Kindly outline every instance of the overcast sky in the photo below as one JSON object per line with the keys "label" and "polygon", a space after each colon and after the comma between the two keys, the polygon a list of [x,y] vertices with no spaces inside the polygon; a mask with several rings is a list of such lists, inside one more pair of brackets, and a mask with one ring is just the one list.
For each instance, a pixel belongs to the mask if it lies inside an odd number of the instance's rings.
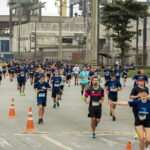
{"label": "overcast sky", "polygon": [[[44,13],[41,15],[52,16],[58,16],[58,8],[54,5],[55,1],[56,0],[41,0],[41,2],[46,2],[46,8],[41,9],[44,10],[42,12]],[[8,15],[9,13],[9,9],[7,3],[8,0],[0,0],[0,15]]]}
{"label": "overcast sky", "polygon": [[[43,8],[43,12],[42,10],[43,14],[41,15],[48,16],[58,16],[58,8],[54,5],[55,1],[56,0],[41,0],[41,2],[46,2],[46,8]],[[7,3],[8,0],[0,0],[0,15],[8,15],[9,13],[9,9]],[[69,15],[69,7],[67,10],[67,14]],[[145,1],[144,2],[148,0],[136,0],[139,1],[143,1],[141,2]],[[68,8],[69,6],[69,0],[67,0],[68,2]],[[78,11],[77,7],[76,10],[77,11]],[[75,11],[75,8],[74,9]]]}

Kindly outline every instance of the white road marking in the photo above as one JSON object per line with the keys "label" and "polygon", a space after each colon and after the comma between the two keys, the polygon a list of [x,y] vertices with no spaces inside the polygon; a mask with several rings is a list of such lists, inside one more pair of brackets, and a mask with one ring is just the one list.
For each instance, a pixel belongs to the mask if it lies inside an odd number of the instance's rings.
{"label": "white road marking", "polygon": [[13,144],[12,146],[9,142],[8,144],[8,141],[2,138],[0,138],[0,147],[5,147],[3,148],[8,147],[13,147]]}
{"label": "white road marking", "polygon": [[101,138],[101,140],[112,146],[113,146],[117,144],[119,143],[117,142],[116,142],[103,138]]}
{"label": "white road marking", "polygon": [[73,150],[73,149],[55,140],[45,135],[41,135],[41,137],[42,137],[46,140],[64,149],[69,150]]}

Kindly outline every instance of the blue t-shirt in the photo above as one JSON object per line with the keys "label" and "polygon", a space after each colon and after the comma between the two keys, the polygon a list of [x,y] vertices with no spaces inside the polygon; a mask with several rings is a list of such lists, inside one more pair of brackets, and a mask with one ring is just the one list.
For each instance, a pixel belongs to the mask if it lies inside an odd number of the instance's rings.
{"label": "blue t-shirt", "polygon": [[115,70],[116,78],[120,79],[121,70]]}
{"label": "blue t-shirt", "polygon": [[147,100],[146,103],[142,103],[142,101],[141,100],[137,100],[135,101],[130,101],[128,102],[130,107],[135,107],[136,109],[137,114],[138,118],[142,121],[146,120],[150,120],[150,100]]}
{"label": "blue t-shirt", "polygon": [[3,66],[2,68],[3,72],[6,72],[6,66]]}
{"label": "blue t-shirt", "polygon": [[39,82],[41,76],[44,76],[44,73],[35,72],[35,83]]}
{"label": "blue t-shirt", "polygon": [[96,70],[98,73],[99,75],[101,72],[101,70],[100,69],[96,69]]}
{"label": "blue t-shirt", "polygon": [[[145,81],[148,81],[148,77],[145,75],[135,75],[135,77],[134,75],[132,79],[138,80],[139,77],[143,78]],[[135,80],[134,85],[135,88],[137,85]]]}
{"label": "blue t-shirt", "polygon": [[110,75],[112,71],[111,69],[106,69],[104,70],[105,74],[105,80],[109,80],[110,79]]}
{"label": "blue t-shirt", "polygon": [[127,77],[128,69],[122,69],[123,76],[126,77]]}
{"label": "blue t-shirt", "polygon": [[17,77],[21,80],[25,80],[24,81],[26,80],[26,76],[27,70],[25,69],[19,69],[17,73],[19,73],[21,74]]}
{"label": "blue t-shirt", "polygon": [[67,69],[67,75],[70,76],[71,76],[72,70],[73,69]]}
{"label": "blue t-shirt", "polygon": [[123,86],[121,84],[117,79],[114,81],[108,80],[105,84],[106,87],[107,85],[109,93],[113,95],[117,95],[118,91],[117,93],[116,89]]}
{"label": "blue t-shirt", "polygon": [[32,76],[33,76],[34,72],[35,72],[35,68],[30,68],[29,71],[29,75]]}
{"label": "blue t-shirt", "polygon": [[81,78],[81,84],[85,84],[89,82],[88,80],[89,72],[88,71],[84,72],[86,71],[82,71],[80,74],[81,77],[85,77],[86,78]]}
{"label": "blue t-shirt", "polygon": [[60,76],[56,77],[57,76],[53,76],[51,79],[52,83],[52,90],[55,91],[59,91],[60,90],[61,78]]}
{"label": "blue t-shirt", "polygon": [[39,99],[46,100],[47,96],[47,90],[44,90],[43,87],[50,88],[52,87],[48,84],[50,83],[45,82],[42,84],[39,82],[37,82],[34,86],[35,89],[39,90],[39,93],[37,93],[37,99]]}
{"label": "blue t-shirt", "polygon": [[93,77],[94,75],[94,71],[90,71],[89,74],[89,76]]}

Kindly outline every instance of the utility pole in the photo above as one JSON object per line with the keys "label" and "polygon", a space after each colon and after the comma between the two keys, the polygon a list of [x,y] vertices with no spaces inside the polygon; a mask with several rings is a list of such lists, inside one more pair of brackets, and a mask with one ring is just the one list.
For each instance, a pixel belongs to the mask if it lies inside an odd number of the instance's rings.
{"label": "utility pole", "polygon": [[21,58],[20,45],[21,40],[20,35],[20,27],[22,23],[22,9],[20,5],[19,10],[19,25],[18,29],[19,27],[18,40],[18,50],[19,60]]}
{"label": "utility pole", "polygon": [[58,57],[59,55],[59,60],[62,61],[62,0],[60,0],[60,14],[59,27],[59,50],[58,55],[59,53]]}
{"label": "utility pole", "polygon": [[97,63],[96,62],[98,61],[98,56],[97,58],[98,52],[99,45],[98,47],[99,39],[99,0],[93,0],[92,3],[92,58],[93,62]]}
{"label": "utility pole", "polygon": [[34,59],[36,59],[37,55],[37,39],[36,35],[37,37],[36,31],[37,33],[37,22],[35,20],[35,47],[34,45],[35,49],[34,54]]}

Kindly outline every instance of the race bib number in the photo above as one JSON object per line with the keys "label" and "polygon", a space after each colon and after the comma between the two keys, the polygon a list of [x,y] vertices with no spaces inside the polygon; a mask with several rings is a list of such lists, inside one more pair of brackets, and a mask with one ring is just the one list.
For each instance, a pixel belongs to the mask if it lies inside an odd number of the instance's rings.
{"label": "race bib number", "polygon": [[93,106],[99,106],[99,102],[94,102],[93,100],[92,105]]}
{"label": "race bib number", "polygon": [[139,119],[142,121],[146,119],[146,114],[141,115],[143,114],[139,114]]}
{"label": "race bib number", "polygon": [[39,97],[45,97],[45,93],[39,93]]}
{"label": "race bib number", "polygon": [[24,77],[25,76],[24,73],[21,73],[21,77]]}
{"label": "race bib number", "polygon": [[116,89],[116,87],[111,86],[110,89],[110,91],[114,92],[118,91]]}
{"label": "race bib number", "polygon": [[59,87],[61,85],[57,84],[54,84],[55,87]]}
{"label": "race bib number", "polygon": [[109,73],[106,73],[106,76],[109,76]]}
{"label": "race bib number", "polygon": [[116,72],[116,76],[119,76],[121,74],[117,73]]}

